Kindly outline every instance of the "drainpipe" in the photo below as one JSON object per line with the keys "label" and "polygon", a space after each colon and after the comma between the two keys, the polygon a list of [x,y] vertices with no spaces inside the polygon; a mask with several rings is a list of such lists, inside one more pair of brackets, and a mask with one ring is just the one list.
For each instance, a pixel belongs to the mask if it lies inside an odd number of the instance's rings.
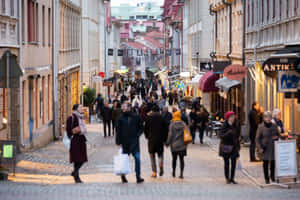
{"label": "drainpipe", "polygon": [[229,16],[229,51],[226,56],[227,56],[228,59],[231,60],[230,55],[232,52],[232,5],[231,3],[227,3],[226,0],[222,0],[222,1],[224,5],[229,6],[230,15]]}
{"label": "drainpipe", "polygon": [[[214,11],[212,8],[212,4],[210,4],[209,11],[209,12],[211,16],[215,15],[215,36],[212,36],[217,40],[218,36],[218,32],[217,34],[218,29],[218,25],[217,21],[218,17],[217,11]],[[214,43],[214,47],[215,51],[212,51],[210,54],[210,58],[211,56],[212,60],[216,59],[216,46]]]}

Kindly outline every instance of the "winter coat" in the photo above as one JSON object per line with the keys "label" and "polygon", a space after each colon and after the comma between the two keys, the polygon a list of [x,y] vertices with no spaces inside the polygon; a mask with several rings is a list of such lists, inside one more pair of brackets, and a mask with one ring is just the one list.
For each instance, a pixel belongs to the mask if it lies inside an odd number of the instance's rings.
{"label": "winter coat", "polygon": [[[280,134],[278,129],[276,125],[272,123],[268,124],[267,124],[263,122],[259,125],[256,136],[256,142],[258,150],[263,150],[263,160],[274,160],[274,144],[276,140],[280,137]],[[275,137],[277,138],[272,138]]]}
{"label": "winter coat", "polygon": [[254,109],[253,109],[249,112],[248,116],[249,124],[250,125],[249,134],[250,140],[254,141],[256,136],[257,130],[259,124],[259,120],[260,121],[258,112]]}
{"label": "winter coat", "polygon": [[121,108],[113,108],[112,111],[112,120],[117,121],[119,119],[122,112]]}
{"label": "winter coat", "polygon": [[197,124],[198,117],[196,113],[197,112],[190,112],[189,116],[191,121],[190,126],[192,128],[196,128]]}
{"label": "winter coat", "polygon": [[169,128],[168,138],[166,144],[168,146],[170,145],[171,148],[171,152],[177,152],[186,151],[187,146],[184,142],[184,129],[186,125],[185,124],[183,121],[172,121]]}
{"label": "winter coat", "polygon": [[148,108],[146,104],[142,105],[139,109],[139,114],[142,121],[145,121],[147,117]]}
{"label": "winter coat", "polygon": [[188,127],[189,123],[189,120],[187,115],[185,114],[187,113],[181,113],[181,119]]}
{"label": "winter coat", "polygon": [[77,162],[86,162],[88,161],[87,157],[87,153],[86,140],[87,142],[85,135],[77,134],[73,134],[72,129],[79,126],[79,122],[77,116],[74,114],[71,115],[73,116],[69,116],[67,120],[67,125],[66,129],[68,137],[71,139],[70,154],[70,163]]}
{"label": "winter coat", "polygon": [[103,121],[111,121],[112,119],[112,109],[108,107],[105,106],[103,109],[102,113],[103,119]]}
{"label": "winter coat", "polygon": [[131,113],[123,113],[117,122],[116,131],[116,143],[117,145],[121,145],[123,149],[123,153],[133,153],[133,154],[140,151],[139,142],[139,138],[143,132],[143,125],[142,121],[138,115]]}
{"label": "winter coat", "polygon": [[208,123],[208,119],[209,115],[205,112],[203,113],[199,113],[201,114],[197,115],[197,127],[203,130],[206,129],[206,124]]}
{"label": "winter coat", "polygon": [[144,132],[146,137],[148,140],[148,149],[150,154],[155,153],[162,154],[164,149],[163,147],[165,142],[166,142],[168,135],[167,125],[166,124],[162,117],[162,115],[158,112],[154,112],[149,115],[147,119],[146,119]]}
{"label": "winter coat", "polygon": [[[240,130],[237,122],[236,122],[232,125],[229,124],[228,121],[225,121],[220,131],[219,135],[221,140],[220,139],[219,152],[219,156],[226,157],[230,157],[235,158],[239,157],[240,143],[239,138],[240,140]],[[224,145],[228,145],[233,146],[232,152],[231,153],[227,153],[223,152]]]}
{"label": "winter coat", "polygon": [[168,132],[169,132],[169,128],[171,121],[173,117],[171,113],[169,112],[163,112],[162,115],[162,117],[165,123],[166,123],[167,131]]}

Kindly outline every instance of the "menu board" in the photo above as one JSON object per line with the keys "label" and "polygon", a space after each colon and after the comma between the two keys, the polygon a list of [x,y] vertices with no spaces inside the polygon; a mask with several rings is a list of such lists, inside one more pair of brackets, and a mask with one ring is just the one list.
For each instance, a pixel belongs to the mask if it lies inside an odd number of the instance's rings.
{"label": "menu board", "polygon": [[294,140],[289,140],[287,141],[276,141],[275,144],[275,152],[276,170],[276,174],[277,178],[292,177],[297,177],[297,171],[296,152],[296,141]]}

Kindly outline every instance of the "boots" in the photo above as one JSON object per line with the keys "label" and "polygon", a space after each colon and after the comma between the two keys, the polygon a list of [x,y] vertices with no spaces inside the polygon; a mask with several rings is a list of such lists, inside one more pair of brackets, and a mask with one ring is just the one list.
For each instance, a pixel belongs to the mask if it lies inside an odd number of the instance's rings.
{"label": "boots", "polygon": [[121,178],[123,184],[126,183],[128,183],[128,180],[127,180],[125,175],[122,175]]}
{"label": "boots", "polygon": [[144,179],[140,177],[137,177],[137,182],[136,180],[137,184],[139,184],[144,182]]}
{"label": "boots", "polygon": [[184,179],[183,174],[183,170],[181,170],[179,178],[182,179]]}

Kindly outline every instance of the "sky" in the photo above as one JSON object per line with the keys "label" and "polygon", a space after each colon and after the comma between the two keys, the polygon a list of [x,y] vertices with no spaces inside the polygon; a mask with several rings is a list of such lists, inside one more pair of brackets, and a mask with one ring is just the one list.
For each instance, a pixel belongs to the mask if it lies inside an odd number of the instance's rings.
{"label": "sky", "polygon": [[121,4],[122,3],[128,4],[135,5],[139,2],[150,1],[160,3],[158,4],[163,5],[164,1],[165,0],[111,0],[111,6],[117,6]]}

